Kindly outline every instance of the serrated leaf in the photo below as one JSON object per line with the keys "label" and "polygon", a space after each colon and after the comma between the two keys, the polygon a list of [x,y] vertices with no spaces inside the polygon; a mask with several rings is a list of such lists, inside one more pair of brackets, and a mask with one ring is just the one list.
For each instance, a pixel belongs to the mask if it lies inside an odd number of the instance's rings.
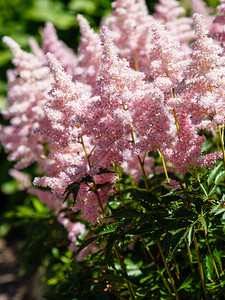
{"label": "serrated leaf", "polygon": [[86,175],[82,178],[81,183],[89,183],[93,182],[93,177],[89,175]]}
{"label": "serrated leaf", "polygon": [[225,212],[225,207],[222,207],[216,211],[214,215],[217,215]]}
{"label": "serrated leaf", "polygon": [[99,230],[98,235],[102,235],[114,232],[118,229],[118,223],[114,224],[110,224],[104,228],[100,231]]}
{"label": "serrated leaf", "polygon": [[80,245],[78,249],[75,253],[76,256],[79,252],[80,254],[80,251],[87,247],[87,246],[96,240],[99,239],[99,236],[96,236],[92,237],[85,241]]}
{"label": "serrated leaf", "polygon": [[157,197],[153,194],[145,189],[135,188],[128,188],[123,192],[130,193],[133,200],[137,202],[144,208],[148,211],[152,210],[151,209],[151,203],[158,203],[159,201]]}
{"label": "serrated leaf", "polygon": [[207,181],[209,186],[212,182],[213,182],[213,180],[217,175],[218,174],[220,169],[222,165],[222,162],[220,162],[217,166],[210,171]]}
{"label": "serrated leaf", "polygon": [[216,190],[217,186],[215,185],[210,189],[209,194],[210,197]]}
{"label": "serrated leaf", "polygon": [[221,180],[225,178],[225,171],[220,172],[218,175],[217,175],[215,179],[215,183],[218,184],[222,181]]}
{"label": "serrated leaf", "polygon": [[219,204],[220,205],[214,205],[211,210],[210,213],[212,214],[217,215],[221,213],[225,212],[225,207],[223,207]]}
{"label": "serrated leaf", "polygon": [[216,248],[215,248],[213,252],[213,256],[216,262],[219,267],[221,272],[222,272],[223,268],[221,259],[221,255]]}
{"label": "serrated leaf", "polygon": [[193,240],[194,236],[194,226],[191,226],[189,230],[188,231],[187,238],[189,246],[190,246]]}
{"label": "serrated leaf", "polygon": [[75,182],[71,184],[67,186],[67,187],[63,195],[66,194],[64,202],[65,201],[69,198],[69,197],[72,193],[73,194],[73,198],[74,200],[73,204],[74,206],[77,196],[77,195],[79,191],[80,187],[80,183],[79,182]]}
{"label": "serrated leaf", "polygon": [[202,207],[204,203],[203,202],[201,199],[197,199],[197,201],[195,203],[195,208],[199,215],[200,213],[201,215],[202,209]]}
{"label": "serrated leaf", "polygon": [[180,244],[184,238],[187,233],[187,230],[185,229],[178,232],[178,233],[174,235],[172,240],[171,243],[171,251],[170,255],[167,260],[170,260],[172,257],[177,248]]}
{"label": "serrated leaf", "polygon": [[221,208],[221,206],[219,203],[218,205],[214,205],[211,210],[210,213],[213,214],[219,209]]}
{"label": "serrated leaf", "polygon": [[210,256],[211,255],[206,255],[206,269],[207,273],[206,271],[207,278],[211,281],[215,280],[214,279],[214,270],[212,260]]}
{"label": "serrated leaf", "polygon": [[199,184],[202,190],[207,197],[208,197],[208,186],[206,182],[201,183],[200,181]]}
{"label": "serrated leaf", "polygon": [[105,248],[106,261],[108,264],[110,266],[114,268],[115,268],[114,262],[113,251],[113,247],[115,242],[117,238],[117,233],[112,233],[107,240],[107,244]]}
{"label": "serrated leaf", "polygon": [[192,277],[187,277],[183,282],[178,289],[178,291],[182,289],[185,289],[186,287],[190,287],[191,283],[192,283],[193,279]]}
{"label": "serrated leaf", "polygon": [[201,216],[199,219],[200,223],[201,221],[202,226],[206,233],[207,233],[208,230],[207,227],[206,221],[204,217],[205,216]]}

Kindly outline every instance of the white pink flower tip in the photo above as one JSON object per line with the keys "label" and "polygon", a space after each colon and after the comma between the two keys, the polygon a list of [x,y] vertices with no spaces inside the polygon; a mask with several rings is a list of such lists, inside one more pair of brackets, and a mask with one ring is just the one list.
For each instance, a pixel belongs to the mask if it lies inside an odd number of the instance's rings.
{"label": "white pink flower tip", "polygon": [[14,54],[21,50],[21,48],[19,44],[17,43],[11,38],[7,36],[4,36],[2,39],[3,42],[10,48],[13,53]]}
{"label": "white pink flower tip", "polygon": [[53,54],[49,52],[46,55],[46,57],[50,65],[51,70],[55,70],[57,68],[63,69],[62,66],[62,65],[57,59],[54,54]]}

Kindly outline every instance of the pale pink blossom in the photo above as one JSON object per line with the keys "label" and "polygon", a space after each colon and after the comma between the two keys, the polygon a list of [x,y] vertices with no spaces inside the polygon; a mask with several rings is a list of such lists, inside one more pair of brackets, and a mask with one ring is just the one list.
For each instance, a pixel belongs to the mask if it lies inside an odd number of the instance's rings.
{"label": "pale pink blossom", "polygon": [[165,148],[164,152],[166,160],[173,164],[176,169],[178,173],[184,174],[189,171],[187,170],[192,167],[196,168],[198,164],[200,156],[202,152],[201,144],[202,145],[206,138],[197,134],[196,128],[191,122],[190,116],[184,113],[179,115],[179,125],[180,129],[177,133],[177,139],[173,147],[174,148]]}
{"label": "pale pink blossom", "polygon": [[165,25],[166,30],[167,30],[171,33],[173,37],[181,43],[187,48],[187,44],[193,39],[194,35],[194,33],[191,27],[192,23],[192,22],[191,18],[185,17],[180,17],[185,14],[185,10],[183,7],[179,6],[179,2],[175,0],[159,0],[159,3],[155,5],[155,12],[153,16],[158,22],[164,25]]}
{"label": "pale pink blossom", "polygon": [[2,111],[4,118],[9,119],[11,124],[8,126],[2,126],[1,131],[1,140],[7,153],[9,152],[8,159],[17,162],[14,168],[21,169],[37,161],[41,162],[41,156],[44,150],[42,144],[49,140],[34,134],[35,129],[41,126],[46,126],[48,123],[43,111],[43,107],[48,98],[48,92],[52,79],[48,68],[44,65],[44,61],[40,60],[40,56],[23,51],[17,43],[8,37],[4,37],[3,40],[10,48],[13,53],[13,63],[16,68],[8,71],[8,107]]}
{"label": "pale pink blossom", "polygon": [[217,161],[223,157],[223,155],[222,151],[215,151],[217,152],[209,153],[207,154],[202,156],[199,161],[200,161],[200,166],[202,167],[209,168],[209,169],[213,167],[213,166]]}
{"label": "pale pink blossom", "polygon": [[59,40],[55,29],[53,24],[49,22],[48,21],[45,25],[42,36],[42,48],[45,54],[49,52],[53,54],[61,63],[63,67],[68,74],[72,75],[74,74],[77,63],[77,58],[75,54],[72,49],[69,48],[63,41]]}
{"label": "pale pink blossom", "polygon": [[77,19],[79,23],[81,35],[81,43],[78,49],[78,60],[76,69],[74,79],[90,85],[94,87],[96,83],[96,79],[99,74],[99,70],[101,54],[100,38],[98,34],[94,32],[94,31],[90,26],[88,22],[82,15],[77,15]]}
{"label": "pale pink blossom", "polygon": [[16,169],[10,169],[9,172],[10,176],[11,176],[19,182],[19,190],[25,190],[30,187],[32,183],[31,182],[31,176],[20,171]]}

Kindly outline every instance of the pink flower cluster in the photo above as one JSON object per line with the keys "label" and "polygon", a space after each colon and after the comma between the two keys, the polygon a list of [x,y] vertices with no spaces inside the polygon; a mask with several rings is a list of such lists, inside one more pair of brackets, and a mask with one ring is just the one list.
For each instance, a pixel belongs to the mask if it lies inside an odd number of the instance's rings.
{"label": "pink flower cluster", "polygon": [[[66,187],[76,182],[80,187],[72,211],[82,211],[81,217],[94,224],[103,218],[107,208],[108,196],[113,192],[118,176],[110,171],[112,167],[123,167],[137,184],[145,169],[146,175],[154,171],[154,159],[148,155],[150,151],[157,151],[172,168],[173,172],[184,174],[192,168],[211,167],[222,154],[221,152],[202,154],[202,145],[206,139],[199,130],[218,131],[224,126],[225,110],[224,88],[225,62],[223,45],[209,35],[201,15],[196,13],[190,18],[180,16],[185,13],[176,0],[160,0],[153,15],[149,15],[144,0],[115,0],[112,5],[114,11],[102,21],[100,34],[95,33],[83,16],[77,15],[81,33],[81,43],[76,54],[59,40],[52,24],[47,23],[43,32],[43,41],[41,49],[31,40],[31,53],[24,52],[16,42],[7,37],[3,39],[13,52],[15,69],[8,72],[8,107],[2,112],[4,117],[10,120],[10,125],[1,127],[1,140],[10,160],[17,162],[14,168],[22,169],[35,162],[41,167],[40,174],[47,174],[34,179],[34,185],[50,188],[53,194],[43,197],[43,191],[32,188],[28,191],[35,194],[58,213],[60,222],[69,229],[70,240],[74,242],[75,238],[71,232],[79,233],[85,228],[70,224],[60,213],[60,202],[65,196]],[[213,29],[212,17],[204,15],[208,22],[207,28]],[[224,24],[224,16],[216,17],[215,22]],[[224,0],[218,8],[218,12],[224,13]],[[191,40],[195,41],[189,46]]]}

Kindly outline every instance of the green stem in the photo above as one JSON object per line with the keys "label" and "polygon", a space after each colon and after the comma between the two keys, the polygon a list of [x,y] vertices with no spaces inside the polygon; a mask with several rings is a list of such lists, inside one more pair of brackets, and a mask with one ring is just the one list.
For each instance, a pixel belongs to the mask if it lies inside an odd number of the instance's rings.
{"label": "green stem", "polygon": [[139,165],[140,164],[143,175],[144,180],[146,189],[148,192],[149,188],[147,180],[147,176],[144,168],[144,160],[143,162],[138,154],[137,156],[139,161]]}
{"label": "green stem", "polygon": [[192,278],[194,273],[193,267],[193,263],[192,256],[189,244],[187,240],[187,236],[185,240],[188,254],[189,262],[190,263]]}
{"label": "green stem", "polygon": [[[147,176],[144,168],[144,158],[143,161],[141,159],[139,155],[137,155],[138,161],[139,159],[139,164],[140,164],[143,175],[144,180],[146,189],[148,192],[149,188],[147,180]],[[135,147],[135,142],[133,130],[131,126],[130,125],[130,129],[132,141],[132,142]]]}
{"label": "green stem", "polygon": [[[125,276],[126,277],[128,277],[125,264],[124,263],[123,258],[119,252],[119,251],[116,245],[114,245],[114,249],[118,260],[120,264],[122,271]],[[136,298],[133,288],[133,287],[130,281],[126,278],[125,277],[125,280],[130,296],[132,300],[135,300]]]}
{"label": "green stem", "polygon": [[165,287],[171,295],[171,291],[167,282],[160,267],[159,267],[158,263],[155,262],[155,259],[150,249],[146,244],[144,240],[141,236],[139,236],[140,240],[142,243],[147,252],[153,261],[156,267],[163,282]]}
{"label": "green stem", "polygon": [[217,268],[216,263],[213,256],[209,243],[208,239],[208,235],[205,231],[205,236],[207,245],[210,255],[212,261],[216,274],[218,280],[220,280],[220,276]]}
{"label": "green stem", "polygon": [[156,241],[156,242],[160,252],[160,254],[162,258],[163,262],[165,266],[169,277],[171,282],[171,284],[173,288],[175,295],[176,299],[179,300],[179,295],[175,285],[175,282],[170,271],[168,266],[164,255],[161,247],[160,242],[157,238]]}
{"label": "green stem", "polygon": [[218,129],[220,140],[221,145],[222,149],[223,155],[224,169],[225,167],[225,153],[224,144],[223,137],[220,130],[220,126],[218,124],[217,126]]}
{"label": "green stem", "polygon": [[163,167],[167,182],[169,184],[170,181],[168,175],[165,162],[164,157],[161,152],[159,148],[158,151],[160,158],[161,158]]}
{"label": "green stem", "polygon": [[202,264],[200,258],[199,250],[197,242],[196,234],[194,234],[194,244],[197,257],[199,270],[200,277],[203,289],[203,290],[205,297],[206,300],[208,299],[207,294],[207,292],[205,284],[203,269]]}
{"label": "green stem", "polygon": [[173,110],[173,111],[175,122],[177,129],[178,133],[180,131],[179,126],[179,125],[176,114],[175,109],[174,107]]}

